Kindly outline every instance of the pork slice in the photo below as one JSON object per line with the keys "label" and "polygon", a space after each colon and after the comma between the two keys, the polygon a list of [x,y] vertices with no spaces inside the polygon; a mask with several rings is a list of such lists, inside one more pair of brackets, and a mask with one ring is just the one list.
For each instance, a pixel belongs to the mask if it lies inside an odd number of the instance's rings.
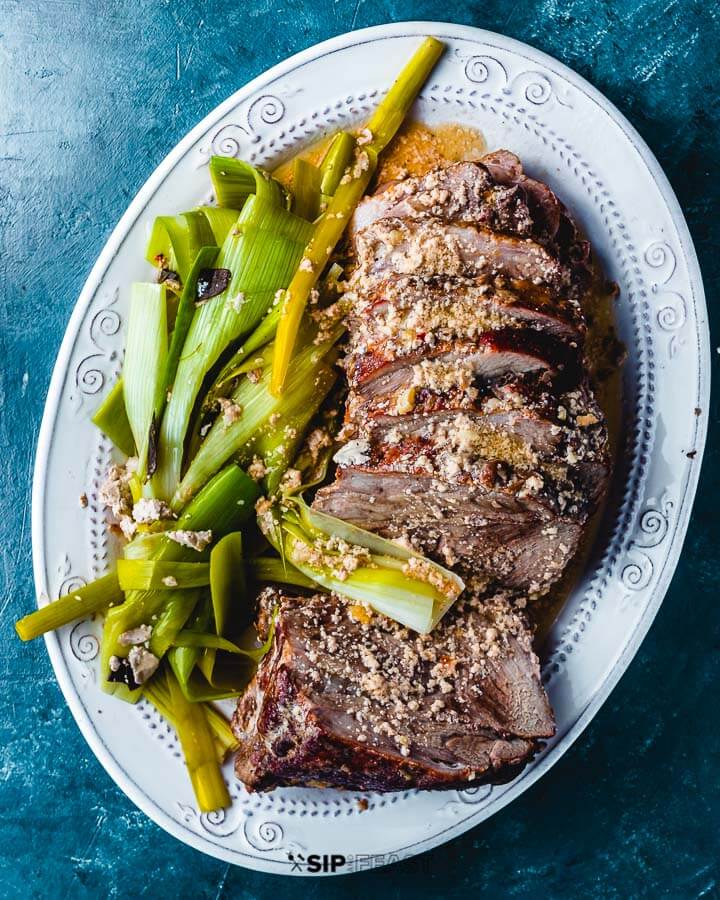
{"label": "pork slice", "polygon": [[578,304],[567,299],[555,297],[547,290],[524,281],[486,278],[391,276],[376,284],[367,292],[357,291],[349,295],[353,302],[347,321],[355,342],[370,346],[392,335],[395,340],[420,347],[432,340],[471,339],[484,331],[525,326],[581,347],[586,329],[584,318]]}
{"label": "pork slice", "polygon": [[463,162],[379,189],[376,193],[359,203],[350,225],[351,236],[382,218],[422,218],[433,217],[445,222],[482,225],[494,231],[522,237],[533,237],[559,258],[572,264],[575,277],[587,285],[589,274],[588,263],[590,252],[589,243],[580,237],[577,228],[565,206],[545,183],[527,176],[518,157],[508,150],[498,150],[486,155],[476,162]]}
{"label": "pork slice", "polygon": [[355,247],[358,264],[352,282],[362,281],[366,289],[375,281],[382,280],[390,274],[429,276],[463,276],[470,277],[502,275],[510,279],[524,280],[550,290],[554,296],[564,297],[577,295],[571,270],[534,240],[500,234],[478,226],[446,224],[434,219],[387,219],[377,221],[356,234]]}
{"label": "pork slice", "polygon": [[524,480],[516,472],[505,482],[491,477],[489,468],[482,477],[448,482],[417,467],[414,471],[396,471],[366,466],[349,466],[339,469],[335,483],[317,492],[314,505],[323,511],[386,537],[407,539],[420,551],[445,564],[484,579],[490,585],[539,594],[547,591],[560,575],[577,548],[587,516],[587,507],[574,491],[552,493],[554,486],[540,475],[528,474]]}
{"label": "pork slice", "polygon": [[388,619],[330,596],[290,597],[278,595],[272,601],[280,606],[272,644],[249,688],[239,702],[232,726],[240,745],[236,757],[236,774],[250,790],[269,790],[279,785],[327,786],[343,789],[382,791],[462,787],[470,783],[507,781],[532,756],[541,740],[554,735],[554,719],[539,678],[539,668],[526,625],[504,596],[458,603],[429,636],[417,636]]}
{"label": "pork slice", "polygon": [[423,391],[416,396],[412,411],[403,415],[393,414],[398,406],[398,399],[357,404],[354,394],[349,397],[347,433],[351,438],[367,440],[373,447],[382,446],[402,452],[415,442],[418,452],[436,448],[456,454],[470,450],[480,458],[495,459],[514,465],[552,464],[565,467],[577,483],[583,485],[590,503],[595,504],[606,487],[611,467],[609,438],[604,416],[586,380],[573,391],[557,395],[540,382],[516,382],[492,385],[489,392],[472,398],[458,391],[443,393]]}
{"label": "pork slice", "polygon": [[510,376],[520,376],[529,373],[540,373],[569,385],[576,383],[579,375],[577,351],[549,336],[526,329],[503,329],[496,331],[483,333],[474,341],[437,342],[431,349],[424,348],[408,353],[399,352],[392,340],[361,353],[352,345],[345,363],[349,383],[365,400],[393,394],[413,388],[425,388],[441,391],[449,389],[475,390],[478,382],[488,382]]}
{"label": "pork slice", "polygon": [[384,218],[403,218],[434,217],[449,222],[480,224],[497,231],[502,231],[519,236],[530,236],[535,230],[532,216],[522,189],[515,185],[500,185],[481,162],[461,162],[454,165],[384,187],[358,204],[349,225],[350,237],[374,222]]}
{"label": "pork slice", "polygon": [[[473,444],[483,455],[509,462],[508,455],[520,452],[528,462],[561,453],[564,432],[547,416],[529,408],[494,408],[487,413],[477,406],[453,408],[437,408],[431,413],[417,411],[417,404],[414,412],[403,415],[382,415],[365,420],[361,435],[373,445],[398,446],[410,441],[447,445],[451,434],[460,432],[463,440]],[[507,446],[503,454],[502,442]]]}
{"label": "pork slice", "polygon": [[587,285],[590,274],[588,266],[590,255],[590,244],[580,236],[576,225],[566,207],[545,183],[526,176],[518,156],[506,150],[497,150],[482,157],[482,163],[497,184],[522,189],[532,218],[539,230],[539,234],[547,236],[555,248],[559,257],[572,264],[575,277]]}

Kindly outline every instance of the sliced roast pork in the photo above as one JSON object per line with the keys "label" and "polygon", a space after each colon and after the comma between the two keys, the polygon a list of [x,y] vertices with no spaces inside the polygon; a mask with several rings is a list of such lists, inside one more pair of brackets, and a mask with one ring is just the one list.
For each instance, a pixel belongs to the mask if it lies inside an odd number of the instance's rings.
{"label": "sliced roast pork", "polygon": [[578,355],[574,349],[551,337],[528,329],[504,329],[482,333],[473,341],[437,341],[431,349],[409,351],[399,350],[390,339],[364,354],[350,353],[346,367],[349,383],[364,398],[384,396],[410,387],[437,390],[474,385],[477,381],[490,382],[504,377],[534,373],[546,373],[550,379],[560,379],[565,386],[574,385],[579,378]]}
{"label": "sliced roast pork", "polygon": [[558,257],[573,263],[576,277],[583,282],[587,280],[589,245],[581,239],[565,207],[547,185],[526,176],[519,158],[505,149],[485,155],[478,162],[463,162],[417,177],[386,186],[359,204],[350,226],[352,236],[382,218],[434,218],[445,222],[478,224],[497,232],[523,237],[532,237],[551,248]]}
{"label": "sliced roast pork", "polygon": [[[491,386],[483,395],[455,389],[445,393],[419,390],[414,397],[412,410],[402,415],[397,414],[398,400],[378,398],[365,404],[360,415],[356,406],[350,408],[350,422],[345,430],[348,437],[366,440],[371,447],[397,448],[411,441],[432,451],[437,446],[458,456],[469,451],[481,459],[496,459],[511,465],[538,465],[542,463],[568,467],[574,471],[592,503],[598,500],[605,488],[610,469],[610,454],[607,430],[602,413],[587,383],[583,382],[573,391],[557,395],[545,383],[516,381]],[[363,424],[354,427],[353,420]]]}
{"label": "sliced roast pork", "polygon": [[355,267],[349,278],[349,348],[345,364],[350,388],[343,434],[354,443],[340,453],[337,481],[319,492],[315,501],[321,509],[392,538],[405,538],[425,552],[464,571],[481,572],[491,587],[535,594],[547,591],[575,552],[587,520],[605,492],[610,468],[607,429],[585,374],[583,296],[587,286],[587,249],[562,203],[547,186],[526,176],[518,158],[499,150],[474,163],[462,163],[384,188],[357,208],[352,234]]}
{"label": "sliced roast pork", "polygon": [[399,539],[444,564],[482,578],[487,585],[538,595],[546,592],[557,579],[576,550],[587,516],[587,506],[574,483],[566,477],[555,478],[530,466],[514,469],[495,463],[478,463],[461,472],[455,472],[457,464],[450,452],[440,460],[423,453],[398,460],[369,458],[366,463],[340,468],[335,483],[319,491],[315,499],[316,508],[388,538]]}
{"label": "sliced roast pork", "polygon": [[547,186],[526,176],[516,156],[499,150],[476,163],[463,163],[385,188],[358,206],[351,231],[354,270],[348,275],[349,343],[345,365],[350,389],[335,482],[318,490],[313,504],[325,512],[419,550],[462,573],[470,587],[429,636],[420,636],[367,609],[330,596],[265,598],[264,609],[280,603],[274,640],[232,722],[238,741],[237,774],[251,790],[267,790],[279,785],[320,785],[361,790],[455,787],[510,778],[555,731],[552,714],[541,684],[528,628],[518,610],[550,589],[564,571],[607,487],[609,468],[607,429],[586,374],[582,303],[588,282],[587,249],[562,203]]}
{"label": "sliced roast pork", "polygon": [[240,745],[236,758],[236,773],[250,790],[268,790],[279,785],[327,786],[346,789],[380,791],[465,787],[475,782],[508,780],[533,754],[542,740],[554,735],[554,719],[539,678],[539,669],[526,624],[502,595],[482,602],[469,600],[448,613],[431,635],[416,636],[387,618],[329,596],[285,597],[274,595],[268,601],[279,606],[274,642],[238,707],[232,726]]}
{"label": "sliced roast pork", "polygon": [[416,348],[439,340],[472,339],[484,332],[512,327],[526,327],[581,347],[585,331],[585,324],[579,306],[575,303],[555,297],[548,291],[526,281],[433,276],[390,276],[367,291],[352,296],[353,303],[348,320],[353,344],[363,349],[377,344],[391,336],[398,345]]}
{"label": "sliced roast pork", "polygon": [[529,238],[520,238],[497,233],[480,226],[451,224],[432,219],[387,219],[380,220],[359,232],[354,240],[359,266],[356,274],[370,285],[385,278],[390,274],[428,276],[504,276],[509,279],[525,280],[548,289],[558,296],[572,296],[576,290],[572,270],[538,243]]}

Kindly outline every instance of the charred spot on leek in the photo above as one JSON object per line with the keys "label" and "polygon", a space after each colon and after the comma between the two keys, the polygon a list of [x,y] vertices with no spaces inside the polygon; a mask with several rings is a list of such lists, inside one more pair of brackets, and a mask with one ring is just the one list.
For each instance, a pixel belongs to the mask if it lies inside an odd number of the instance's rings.
{"label": "charred spot on leek", "polygon": [[210,268],[201,270],[198,276],[196,287],[196,306],[222,293],[228,288],[231,278],[231,273],[229,269],[221,268]]}

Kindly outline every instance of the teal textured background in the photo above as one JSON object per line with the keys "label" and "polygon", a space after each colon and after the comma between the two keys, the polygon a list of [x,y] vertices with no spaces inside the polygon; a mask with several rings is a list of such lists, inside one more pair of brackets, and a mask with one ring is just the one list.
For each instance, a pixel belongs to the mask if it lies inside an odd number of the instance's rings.
{"label": "teal textured background", "polygon": [[717,4],[684,0],[547,0],[543,2],[351,0],[268,0],[232,3],[182,0],[0,0],[0,799],[0,897],[274,897],[349,897],[366,892],[386,896],[709,897],[720,897],[720,724],[717,719],[720,646],[718,607],[718,409],[714,398],[703,477],[683,557],[658,619],[625,677],[581,739],[540,783],[488,822],[435,851],[385,870],[340,879],[293,881],[246,871],[203,856],[169,837],[132,806],[95,761],[64,704],[41,641],[25,647],[13,638],[12,621],[34,606],[30,537],[30,483],[36,439],[52,367],[72,307],[93,262],[124,209],[149,174],[190,127],[247,80],[298,49],[353,28],[402,19],[437,19],[485,27],[528,42],[572,66],[608,95],[647,139],[679,196],[700,257],[717,346],[720,252],[718,138],[720,134],[719,68],[720,10]]}

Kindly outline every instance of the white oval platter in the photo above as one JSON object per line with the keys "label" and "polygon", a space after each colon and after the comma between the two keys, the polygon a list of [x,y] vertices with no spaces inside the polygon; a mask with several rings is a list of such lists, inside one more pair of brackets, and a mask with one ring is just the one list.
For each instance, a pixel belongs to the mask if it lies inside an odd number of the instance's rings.
{"label": "white oval platter", "polygon": [[[464,122],[482,130],[490,149],[504,146],[518,153],[528,170],[554,187],[584,227],[610,278],[620,284],[619,333],[630,354],[624,370],[624,460],[617,475],[620,485],[592,557],[548,639],[542,672],[558,722],[558,734],[512,783],[457,791],[367,795],[310,789],[288,789],[252,796],[226,772],[235,802],[225,813],[199,815],[173,733],[148,705],[128,706],[103,694],[97,683],[98,623],[88,620],[47,637],[47,647],[59,682],[78,725],[104,768],[132,801],[165,830],[203,852],[246,867],[277,873],[307,874],[309,854],[340,854],[346,859],[335,871],[348,872],[405,858],[446,841],[487,818],[530,786],[562,755],[590,721],[632,659],[658,610],[681,551],[702,458],[709,397],[709,340],[701,276],[688,230],[671,188],[647,146],[620,113],[582,78],[550,57],[498,34],[445,23],[400,23],[354,32],[315,46],[279,64],[237,92],[196,127],[160,165],[130,205],[95,264],[74,311],[55,366],[40,434],[33,490],[34,573],[39,598],[55,597],[105,572],[115,552],[106,535],[96,491],[111,451],[88,418],[121,365],[129,284],[151,275],[143,259],[147,228],[156,215],[191,208],[209,194],[206,160],[211,153],[239,156],[257,164],[273,164],[328,130],[355,125],[365,119],[423,35],[433,34],[447,42],[447,50],[417,103],[416,117],[428,123]],[[91,502],[81,510],[77,497],[86,490]]]}

